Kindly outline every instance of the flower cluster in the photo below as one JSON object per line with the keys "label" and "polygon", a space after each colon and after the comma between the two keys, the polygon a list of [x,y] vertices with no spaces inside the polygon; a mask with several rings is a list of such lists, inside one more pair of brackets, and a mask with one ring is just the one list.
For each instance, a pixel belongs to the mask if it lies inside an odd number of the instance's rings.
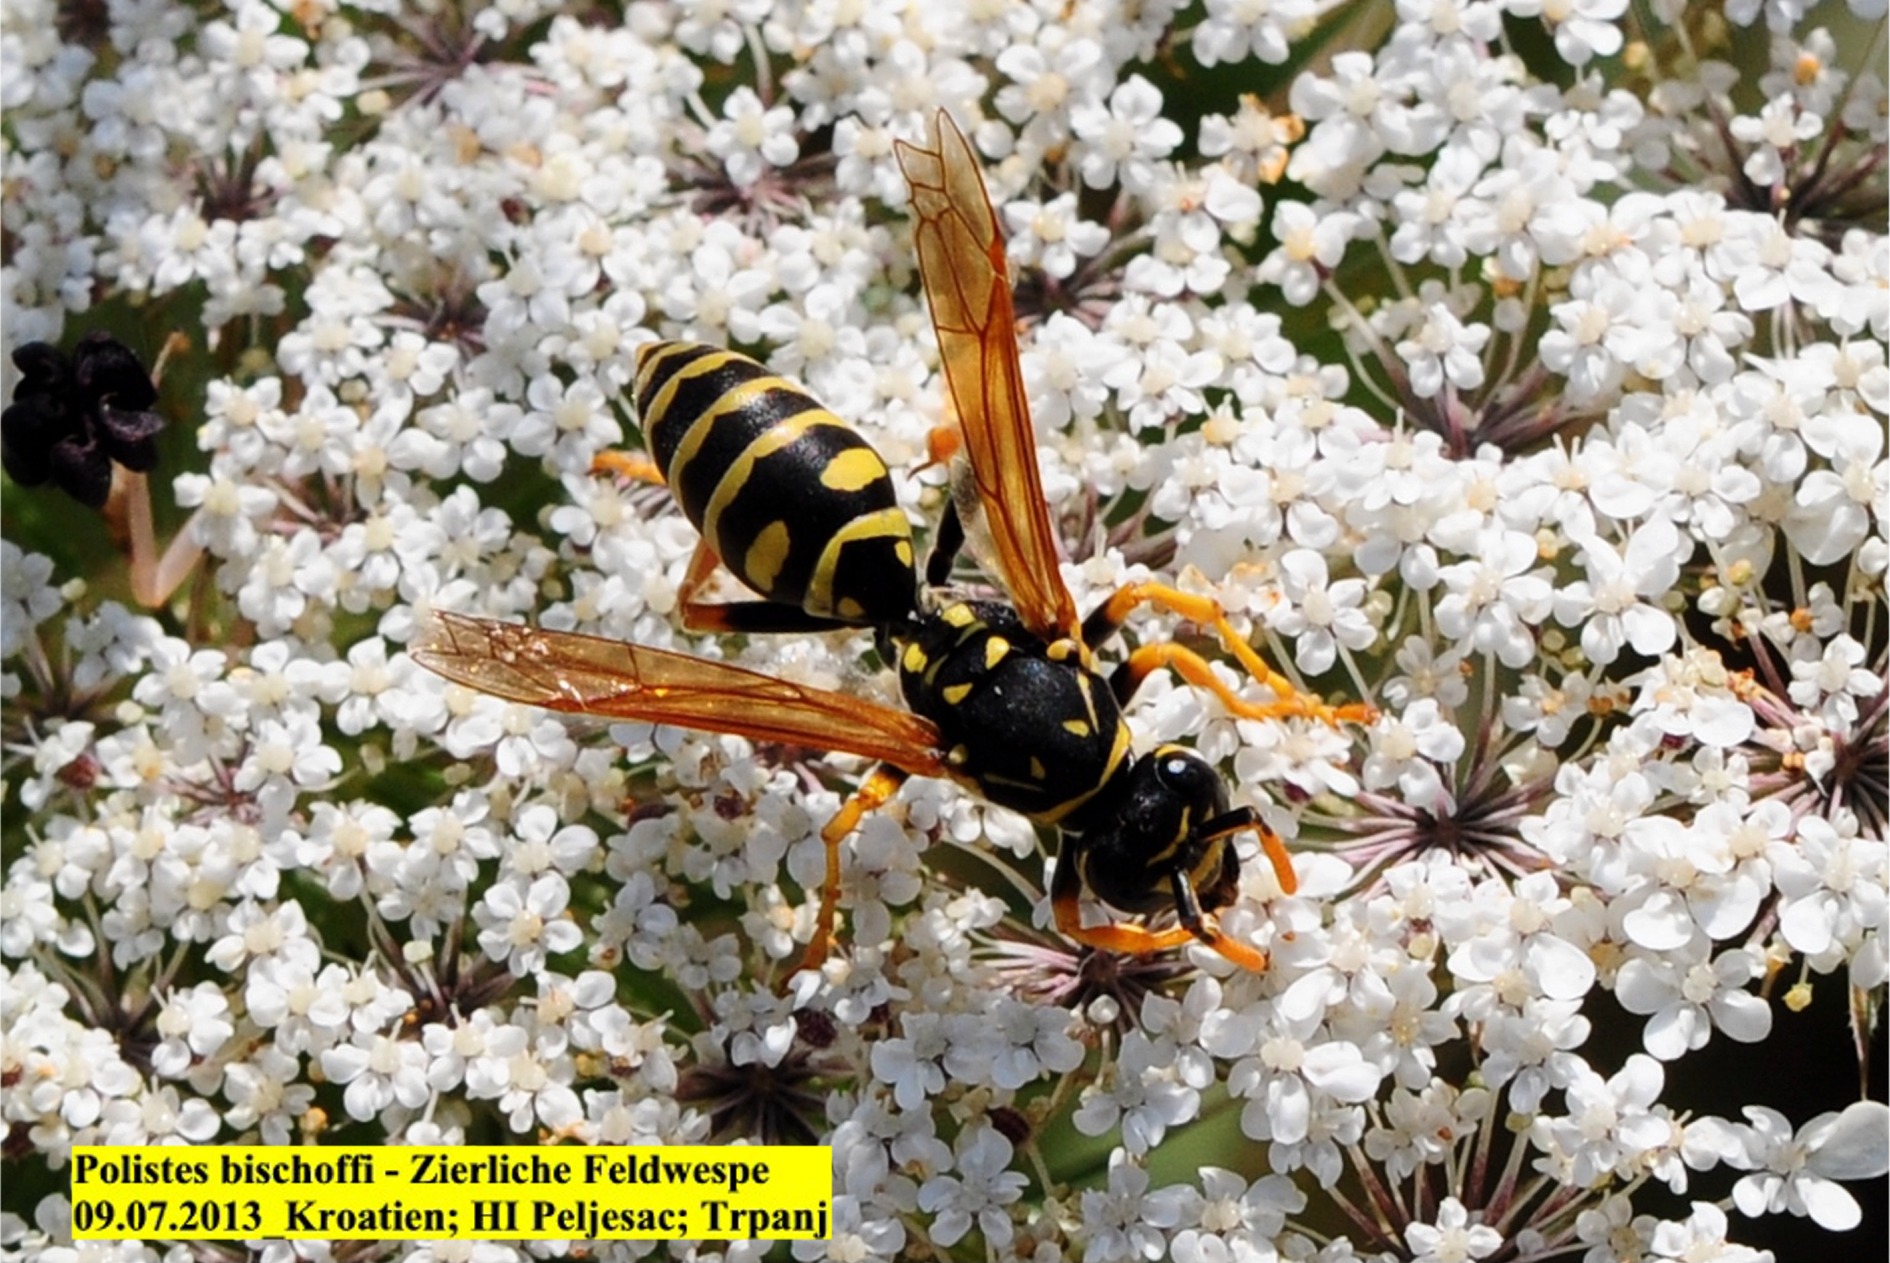
{"label": "flower cluster", "polygon": [[[0,946],[0,1098],[12,1160],[0,1244],[24,1263],[70,1256],[63,1174],[73,1144],[817,1141],[834,1147],[833,1238],[783,1247],[797,1259],[1742,1261],[1780,1214],[1841,1232],[1867,1213],[1846,1185],[1890,1172],[1884,1106],[1846,1094],[1808,1108],[1768,1072],[1739,1074],[1705,1107],[1681,1082],[1702,1057],[1853,1038],[1865,1066],[1890,975],[1889,708],[1890,285],[1883,1],[1627,5],[1620,0],[1343,4],[731,0],[721,3],[351,5],[333,1],[81,5],[4,0],[4,270],[8,474],[183,521],[180,574],[133,573],[134,610],[100,519],[14,487],[0,540],[0,696],[6,703]],[[840,947],[816,971],[794,969],[815,929],[825,824],[866,769],[843,756],[643,723],[574,722],[443,682],[406,653],[429,610],[467,611],[736,661],[824,689],[888,696],[869,634],[687,638],[676,618],[698,537],[665,492],[595,464],[637,438],[627,394],[638,346],[660,336],[738,346],[802,382],[881,451],[922,534],[952,495],[927,443],[948,410],[893,149],[946,109],[974,137],[1009,244],[1044,486],[1079,609],[1151,577],[1211,596],[1281,672],[1376,715],[1358,724],[1235,715],[1197,684],[1154,673],[1127,708],[1139,742],[1185,741],[1294,846],[1294,892],[1254,855],[1220,929],[1270,955],[1263,975],[1195,947],[1140,958],[1079,949],[1049,929],[1050,837],[944,782],[912,780],[845,843]],[[379,1243],[360,1258],[549,1258],[570,1243]],[[604,1258],[753,1259],[765,1243],[592,1242]],[[1099,653],[1196,634],[1170,613],[1138,613]],[[157,393],[99,329],[138,346],[181,332]],[[1269,686],[1217,662],[1224,687],[1259,705]],[[1191,1179],[1171,1157],[1217,1128]],[[138,1263],[162,1243],[91,1246]],[[1840,1052],[1819,1087],[1854,1081]]]}

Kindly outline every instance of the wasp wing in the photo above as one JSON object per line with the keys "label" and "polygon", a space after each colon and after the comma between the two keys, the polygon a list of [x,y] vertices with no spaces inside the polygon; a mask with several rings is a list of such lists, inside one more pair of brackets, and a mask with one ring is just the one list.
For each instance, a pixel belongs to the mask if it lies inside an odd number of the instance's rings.
{"label": "wasp wing", "polygon": [[946,776],[937,727],[925,718],[848,695],[805,686],[732,665],[598,637],[436,611],[423,622],[408,651],[423,666],[448,680],[506,699],[558,711],[673,725],[766,741],[803,745],[877,759],[918,776]]}
{"label": "wasp wing", "polygon": [[974,151],[949,115],[941,109],[933,126],[931,149],[897,142],[897,157],[908,184],[915,218],[915,245],[947,381],[965,436],[966,452],[1003,582],[1027,627],[1045,639],[1081,636],[1074,601],[1060,579],[1058,551],[1043,493],[1034,434],[1020,365],[1005,245]]}

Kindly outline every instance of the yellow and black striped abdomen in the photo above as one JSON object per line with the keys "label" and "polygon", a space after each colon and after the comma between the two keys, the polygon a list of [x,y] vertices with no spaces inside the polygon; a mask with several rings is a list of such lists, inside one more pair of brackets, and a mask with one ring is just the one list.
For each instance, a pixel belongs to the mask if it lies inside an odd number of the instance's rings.
{"label": "yellow and black striped abdomen", "polygon": [[822,618],[876,626],[902,622],[915,612],[917,583],[910,527],[882,458],[859,434],[797,385],[741,354],[701,344],[658,341],[640,349],[634,394],[649,449],[679,504],[731,572],[766,598]]}

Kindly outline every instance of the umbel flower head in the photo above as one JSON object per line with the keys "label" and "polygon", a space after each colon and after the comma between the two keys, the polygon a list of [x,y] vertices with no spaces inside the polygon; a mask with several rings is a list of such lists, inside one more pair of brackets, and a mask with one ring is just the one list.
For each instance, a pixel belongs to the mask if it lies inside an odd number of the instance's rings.
{"label": "umbel flower head", "polygon": [[[0,395],[8,471],[109,503],[131,559],[55,535],[70,516],[0,497],[0,1114],[7,1134],[0,1263],[298,1263],[603,1262],[1070,1263],[1776,1263],[1864,1256],[1883,1233],[1890,1112],[1878,1099],[1890,957],[1890,361],[1890,151],[1884,0],[1409,0],[1371,7],[1334,0],[989,0],[96,4],[0,0]],[[821,924],[829,826],[872,770],[817,740],[758,740],[616,715],[582,721],[448,683],[415,660],[415,629],[450,611],[756,670],[803,691],[897,706],[897,660],[871,632],[707,634],[689,607],[748,599],[671,492],[636,473],[640,350],[659,339],[729,346],[803,386],[884,458],[919,561],[962,491],[932,438],[963,419],[929,311],[901,142],[922,143],[942,107],[970,139],[1007,242],[1034,460],[1060,579],[1080,616],[1147,582],[1216,602],[1233,634],[1145,605],[1093,645],[1142,754],[1170,742],[1195,750],[1292,851],[1289,883],[1245,833],[1218,931],[1268,958],[1262,973],[1191,942],[1141,957],[1085,946],[1058,930],[1055,873],[1087,875],[1060,839],[947,779],[912,776],[837,848],[834,943],[818,969],[797,968]],[[72,1151],[79,1144],[694,1144],[742,1139],[830,1144],[829,1240],[73,1243]],[[189,359],[143,358],[194,444],[152,476],[152,383],[99,329],[166,329]],[[1003,600],[986,511],[937,597]],[[1148,913],[1082,903],[1083,924],[1174,928],[1176,891]],[[1272,675],[1369,721],[1277,712]],[[731,712],[775,705],[752,686],[720,694]],[[808,539],[795,507],[765,533]]]}
{"label": "umbel flower head", "polygon": [[30,488],[51,481],[88,507],[102,508],[110,492],[113,462],[143,474],[155,468],[158,457],[156,438],[165,422],[152,408],[159,396],[148,372],[129,348],[108,334],[95,331],[84,336],[71,356],[44,342],[27,343],[14,351],[13,360],[24,374],[0,423],[5,471],[17,482]]}

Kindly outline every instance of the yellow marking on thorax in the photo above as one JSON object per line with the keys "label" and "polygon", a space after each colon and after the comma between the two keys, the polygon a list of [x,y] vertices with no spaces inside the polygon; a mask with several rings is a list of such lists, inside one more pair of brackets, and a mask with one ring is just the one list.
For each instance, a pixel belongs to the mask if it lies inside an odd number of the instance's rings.
{"label": "yellow marking on thorax", "polygon": [[1152,868],[1172,859],[1178,852],[1187,835],[1185,829],[1178,833],[1168,844],[1160,850],[1143,858],[1142,863],[1146,866]]}
{"label": "yellow marking on thorax", "polygon": [[985,669],[989,670],[995,668],[1011,650],[1010,644],[1002,636],[992,635],[986,642],[984,660]]}
{"label": "yellow marking on thorax", "polygon": [[1109,756],[1102,773],[1094,786],[1046,811],[1031,815],[1031,819],[1042,824],[1055,825],[1085,804],[1114,779],[1131,747],[1132,738],[1127,722],[1119,722]]}
{"label": "yellow marking on thorax", "polygon": [[1087,645],[1079,639],[1065,636],[1052,641],[1046,647],[1046,656],[1052,661],[1061,663],[1073,657],[1082,669],[1093,672],[1095,668],[1093,653]]}
{"label": "yellow marking on thorax", "polygon": [[960,684],[946,687],[941,693],[942,698],[947,704],[956,705],[962,702],[972,691],[973,685],[969,683]]}
{"label": "yellow marking on thorax", "polygon": [[[1168,844],[1158,851],[1144,858],[1143,863],[1151,868],[1173,858],[1193,832],[1192,808],[1184,808],[1180,822],[1175,834]],[[1172,748],[1164,745],[1163,750]]]}
{"label": "yellow marking on thorax", "polygon": [[906,645],[901,655],[901,669],[910,674],[921,674],[926,669],[928,658],[923,648],[915,641]]}
{"label": "yellow marking on thorax", "polygon": [[1098,720],[1097,710],[1092,685],[1092,675],[1086,672],[1078,674],[1079,690],[1083,699],[1088,720],[1088,727],[1093,728]]}
{"label": "yellow marking on thorax", "polygon": [[1062,728],[1078,737],[1087,737],[1094,731],[1093,726],[1089,722],[1079,719],[1063,720]]}

